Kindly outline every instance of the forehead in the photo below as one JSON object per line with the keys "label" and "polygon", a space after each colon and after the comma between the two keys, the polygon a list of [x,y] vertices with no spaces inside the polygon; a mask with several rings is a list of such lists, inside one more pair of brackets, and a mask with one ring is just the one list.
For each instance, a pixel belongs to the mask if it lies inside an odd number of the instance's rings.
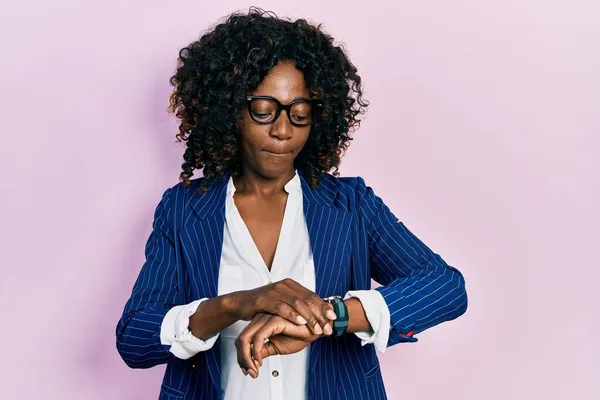
{"label": "forehead", "polygon": [[256,89],[250,94],[255,95],[265,95],[272,96],[283,103],[287,103],[299,97],[310,97],[310,92],[306,86],[303,73],[302,71],[298,70],[292,62],[280,62],[274,66]]}

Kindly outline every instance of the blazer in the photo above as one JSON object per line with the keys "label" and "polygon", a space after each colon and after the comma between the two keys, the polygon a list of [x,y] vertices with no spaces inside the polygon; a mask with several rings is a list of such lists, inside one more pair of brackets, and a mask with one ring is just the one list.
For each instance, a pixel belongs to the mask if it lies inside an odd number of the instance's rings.
{"label": "blazer", "polygon": [[[309,186],[303,173],[299,172],[302,184],[304,211],[313,252],[316,277],[316,293],[320,296],[343,295],[350,290],[370,290],[372,279],[381,284],[376,290],[381,292],[390,310],[391,324],[388,345],[418,341],[414,335],[442,322],[455,319],[467,310],[467,299],[464,277],[457,269],[449,265],[407,229],[365,183],[362,178],[336,178],[328,174],[322,174],[320,185],[314,189]],[[184,290],[188,300],[217,296],[218,276],[224,229],[227,176],[207,183],[208,192],[198,191],[203,178],[194,181],[189,188],[179,184],[166,190],[155,211],[153,227],[145,249],[146,259],[116,328],[117,348],[123,360],[130,368],[146,368],[168,363],[158,399],[220,399],[222,395],[220,377],[220,350],[219,341],[209,350],[198,354],[190,361],[176,358],[160,340],[161,323],[168,310],[177,304],[178,290]],[[387,399],[376,352],[372,344],[363,346],[355,335],[348,334],[339,338],[325,337],[312,343],[309,352],[308,399]],[[178,240],[174,240],[174,215],[182,215],[181,229],[177,230]],[[176,262],[181,262],[185,273],[181,278],[177,276]]]}

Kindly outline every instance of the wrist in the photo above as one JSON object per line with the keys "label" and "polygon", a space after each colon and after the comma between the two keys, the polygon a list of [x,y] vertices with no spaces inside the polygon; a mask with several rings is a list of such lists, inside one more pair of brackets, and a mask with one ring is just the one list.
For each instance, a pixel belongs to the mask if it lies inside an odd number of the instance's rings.
{"label": "wrist", "polygon": [[200,303],[195,312],[189,316],[188,325],[188,329],[194,337],[199,338],[197,339],[203,340],[203,334],[200,328],[202,325],[202,314],[201,310],[204,305],[208,300]]}
{"label": "wrist", "polygon": [[349,310],[347,305],[344,301],[341,296],[334,296],[323,299],[330,303],[336,316],[336,319],[332,321],[332,327],[333,329],[332,336],[337,337],[341,336],[347,332],[349,324]]}
{"label": "wrist", "polygon": [[351,297],[345,300],[345,304],[347,305],[349,317],[348,328],[347,333],[363,332],[367,332],[372,331],[372,329],[366,315],[365,311],[361,302],[358,298]]}
{"label": "wrist", "polygon": [[241,320],[249,321],[260,311],[257,306],[256,297],[253,290],[245,290],[241,291],[233,292],[226,295],[220,296],[221,302],[221,310],[232,319]]}
{"label": "wrist", "polygon": [[243,314],[242,305],[244,303],[241,297],[243,292],[233,292],[226,295],[220,296],[220,308],[224,314],[228,316],[237,320],[243,319],[244,315]]}

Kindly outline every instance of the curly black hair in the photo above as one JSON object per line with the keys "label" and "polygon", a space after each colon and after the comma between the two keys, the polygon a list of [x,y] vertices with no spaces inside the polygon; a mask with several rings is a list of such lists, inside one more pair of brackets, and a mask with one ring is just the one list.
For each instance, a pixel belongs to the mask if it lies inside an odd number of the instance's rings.
{"label": "curly black hair", "polygon": [[246,105],[246,96],[258,86],[271,69],[280,61],[291,61],[303,72],[305,81],[313,97],[319,99],[322,104],[321,111],[313,123],[307,142],[295,161],[295,167],[302,169],[312,187],[318,186],[320,174],[332,171],[333,175],[339,176],[338,167],[351,139],[349,133],[357,128],[368,104],[363,98],[361,79],[355,67],[350,61],[342,45],[334,45],[334,39],[322,30],[320,25],[314,26],[303,18],[294,21],[279,18],[273,13],[252,6],[247,14],[235,13],[179,52],[178,66],[170,81],[174,88],[170,101],[170,109],[180,121],[177,140],[186,144],[180,179],[187,187],[196,169],[202,169],[206,181],[227,173],[236,178],[241,172],[239,137],[241,112]]}

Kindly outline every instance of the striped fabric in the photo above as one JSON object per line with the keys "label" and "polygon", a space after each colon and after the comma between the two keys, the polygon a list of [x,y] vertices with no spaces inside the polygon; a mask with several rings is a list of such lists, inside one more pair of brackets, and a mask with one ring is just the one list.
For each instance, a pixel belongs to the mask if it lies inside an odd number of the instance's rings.
{"label": "striped fabric", "polygon": [[[408,230],[360,178],[336,178],[325,174],[318,189],[311,189],[300,170],[305,214],[314,257],[317,294],[323,297],[343,295],[349,290],[369,290],[372,279],[381,284],[379,288],[390,310],[392,326],[388,346],[418,340],[413,335],[445,321],[455,319],[466,311],[467,301],[464,278],[458,270],[447,264]],[[213,348],[194,357],[191,362],[178,359],[160,341],[160,326],[166,312],[175,305],[177,296],[176,251],[185,268],[185,290],[188,301],[217,295],[218,274],[223,238],[227,177],[213,182],[206,194],[197,192],[201,180],[196,180],[189,189],[179,184],[167,190],[155,211],[153,229],[145,249],[146,261],[140,272],[116,329],[117,349],[127,365],[133,368],[148,368],[158,364],[168,363],[159,399],[219,399],[222,394],[220,383],[220,347],[217,342]],[[363,346],[354,334],[320,339],[311,344],[307,399],[386,399],[385,390],[374,345]],[[173,245],[173,216],[175,207],[183,207],[184,224],[180,231],[179,249]]]}

